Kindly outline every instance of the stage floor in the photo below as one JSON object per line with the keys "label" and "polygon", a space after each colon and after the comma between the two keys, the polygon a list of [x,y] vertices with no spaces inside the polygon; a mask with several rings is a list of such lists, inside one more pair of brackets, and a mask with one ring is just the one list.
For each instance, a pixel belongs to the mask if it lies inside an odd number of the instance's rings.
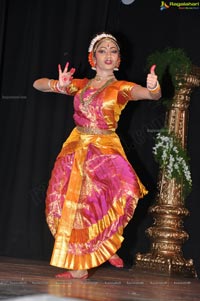
{"label": "stage floor", "polygon": [[0,300],[40,300],[63,300],[59,298],[65,298],[65,300],[81,300],[104,301],[122,301],[126,300],[149,301],[174,301],[178,300],[185,301],[193,301],[200,300],[200,280],[195,278],[171,277],[164,275],[154,274],[146,271],[142,271],[136,267],[119,269],[106,265],[90,271],[89,278],[85,280],[61,280],[55,279],[54,275],[62,270],[49,266],[48,262],[10,258],[4,257],[0,257]]}

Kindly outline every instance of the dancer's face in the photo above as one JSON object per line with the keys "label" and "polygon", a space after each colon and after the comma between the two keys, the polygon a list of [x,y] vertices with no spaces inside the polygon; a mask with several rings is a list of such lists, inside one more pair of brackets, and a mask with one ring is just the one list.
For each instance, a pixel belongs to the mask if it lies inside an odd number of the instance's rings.
{"label": "dancer's face", "polygon": [[113,41],[109,39],[105,39],[98,45],[96,50],[95,53],[94,59],[96,63],[96,68],[100,69],[101,70],[112,70],[116,67],[118,66],[120,57],[119,50],[117,46]]}

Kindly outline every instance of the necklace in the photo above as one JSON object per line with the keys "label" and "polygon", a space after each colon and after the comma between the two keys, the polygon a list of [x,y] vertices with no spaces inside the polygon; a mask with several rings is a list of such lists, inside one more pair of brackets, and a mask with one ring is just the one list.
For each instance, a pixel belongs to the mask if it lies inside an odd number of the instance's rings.
{"label": "necklace", "polygon": [[99,82],[106,79],[113,78],[114,78],[114,75],[112,74],[110,75],[109,75],[105,77],[98,75],[96,75],[94,79]]}
{"label": "necklace", "polygon": [[105,82],[105,84],[103,85],[94,93],[86,100],[85,101],[83,97],[85,92],[90,85],[90,84],[92,81],[93,80],[88,81],[88,82],[81,92],[80,97],[80,101],[83,106],[88,106],[99,93],[114,80],[113,76],[112,78]]}

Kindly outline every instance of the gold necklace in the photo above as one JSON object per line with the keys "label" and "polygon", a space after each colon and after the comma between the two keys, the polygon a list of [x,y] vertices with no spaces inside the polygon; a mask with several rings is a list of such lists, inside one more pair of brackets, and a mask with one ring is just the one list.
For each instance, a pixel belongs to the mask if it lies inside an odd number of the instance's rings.
{"label": "gold necklace", "polygon": [[90,84],[92,81],[93,80],[88,81],[88,82],[81,92],[80,97],[80,101],[83,106],[85,106],[89,105],[98,94],[107,86],[115,79],[114,77],[105,82],[105,84],[100,87],[96,92],[91,95],[88,99],[84,101],[83,97],[85,92],[90,85]]}
{"label": "gold necklace", "polygon": [[108,77],[99,76],[101,75],[96,75],[94,79],[99,82],[106,79],[110,78],[114,78],[114,75],[112,74],[110,75],[106,76]]}

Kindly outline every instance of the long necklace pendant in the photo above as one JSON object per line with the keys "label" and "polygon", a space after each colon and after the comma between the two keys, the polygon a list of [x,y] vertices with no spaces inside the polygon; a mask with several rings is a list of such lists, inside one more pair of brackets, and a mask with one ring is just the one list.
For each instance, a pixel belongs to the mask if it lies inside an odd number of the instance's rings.
{"label": "long necklace pendant", "polygon": [[112,82],[116,79],[114,78],[109,79],[102,87],[101,87],[94,93],[85,100],[84,99],[84,94],[87,89],[89,86],[91,82],[90,80],[82,91],[80,95],[80,101],[83,105],[84,106],[88,106],[99,93]]}

